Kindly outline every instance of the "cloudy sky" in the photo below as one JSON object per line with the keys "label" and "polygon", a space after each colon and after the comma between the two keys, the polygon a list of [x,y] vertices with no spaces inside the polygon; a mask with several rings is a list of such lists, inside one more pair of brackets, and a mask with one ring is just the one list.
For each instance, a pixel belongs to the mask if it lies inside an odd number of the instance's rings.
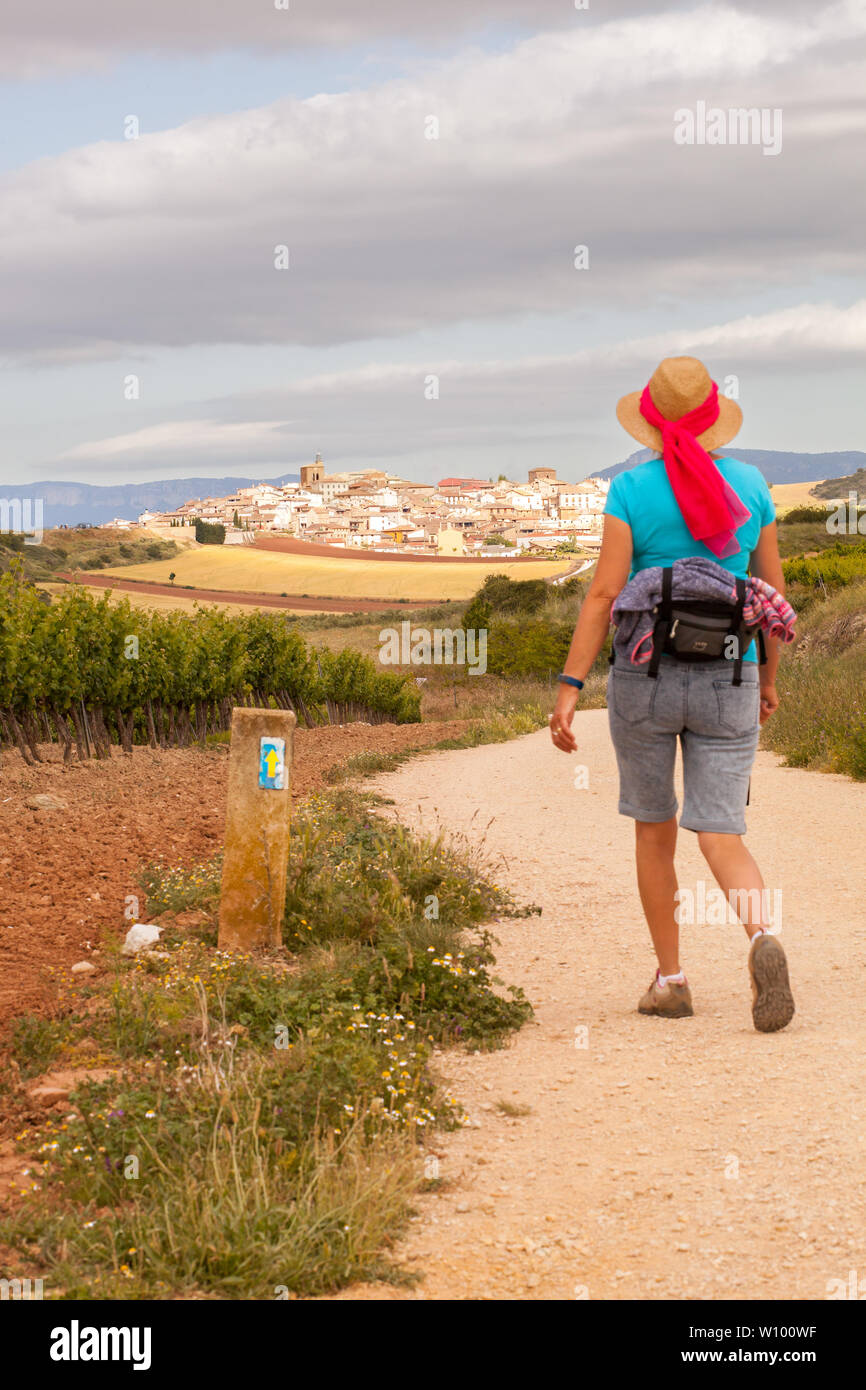
{"label": "cloudy sky", "polygon": [[[866,302],[863,269],[866,19],[864,1],[738,0],[734,3],[616,0],[438,0],[435,5],[391,0],[49,0],[0,0],[0,366],[4,426],[0,482],[70,478],[99,483],[227,473],[260,478],[295,469],[319,451],[331,469],[381,465],[415,479],[510,473],[545,464],[574,480],[621,459],[633,448],[613,417],[617,396],[644,384],[660,355],[694,351],[744,408],[743,447],[816,450],[863,448]],[[749,144],[678,143],[674,132],[700,107],[764,110],[767,138]]]}

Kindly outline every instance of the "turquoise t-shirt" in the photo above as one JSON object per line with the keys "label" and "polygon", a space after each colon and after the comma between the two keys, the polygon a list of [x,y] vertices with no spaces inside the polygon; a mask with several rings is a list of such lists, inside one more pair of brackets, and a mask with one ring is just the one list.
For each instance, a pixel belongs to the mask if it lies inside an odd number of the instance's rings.
{"label": "turquoise t-shirt", "polygon": [[[736,576],[746,578],[751,554],[757,545],[761,529],[776,520],[775,507],[765,479],[757,468],[734,458],[725,457],[714,460],[720,472],[752,515],[735,533],[740,549],[726,559],[719,559],[705,544],[694,539],[686,526],[668,479],[663,459],[656,457],[620,473],[612,480],[604,512],[625,521],[631,528],[634,548],[630,578],[644,568],[672,565],[675,560],[697,556],[713,560]],[[744,659],[750,661],[757,660],[753,642]]]}

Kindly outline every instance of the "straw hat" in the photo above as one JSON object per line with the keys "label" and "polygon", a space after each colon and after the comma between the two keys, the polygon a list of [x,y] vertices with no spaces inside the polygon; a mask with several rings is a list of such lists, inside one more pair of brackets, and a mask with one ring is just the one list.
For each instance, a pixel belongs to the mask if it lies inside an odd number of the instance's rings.
{"label": "straw hat", "polygon": [[[650,395],[655,406],[666,419],[673,421],[701,405],[711,391],[712,380],[704,364],[694,357],[682,356],[663,359],[654,372],[649,383]],[[640,412],[641,390],[624,395],[618,403],[616,413],[620,424],[640,443],[662,453],[662,432],[646,421]],[[708,451],[715,449],[731,440],[741,428],[742,411],[738,404],[727,397],[719,395],[719,417],[712,426],[696,437],[701,446]]]}

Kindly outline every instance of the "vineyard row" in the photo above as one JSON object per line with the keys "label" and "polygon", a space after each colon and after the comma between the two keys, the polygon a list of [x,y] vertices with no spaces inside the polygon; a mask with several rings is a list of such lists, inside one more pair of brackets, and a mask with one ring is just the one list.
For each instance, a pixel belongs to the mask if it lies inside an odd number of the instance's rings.
{"label": "vineyard row", "polygon": [[285,615],[254,612],[233,617],[218,609],[197,609],[193,614],[152,612],[135,608],[125,599],[112,603],[107,593],[97,600],[75,586],[49,606],[14,568],[0,578],[0,740],[18,749],[27,762],[40,761],[39,744],[61,743],[65,757],[108,757],[113,743],[130,752],[135,743],[154,747],[185,746],[230,728],[232,707],[246,705],[292,710],[304,727],[362,719],[372,722],[417,722],[421,697],[411,678],[380,668],[373,660],[349,649],[336,653],[308,646]]}

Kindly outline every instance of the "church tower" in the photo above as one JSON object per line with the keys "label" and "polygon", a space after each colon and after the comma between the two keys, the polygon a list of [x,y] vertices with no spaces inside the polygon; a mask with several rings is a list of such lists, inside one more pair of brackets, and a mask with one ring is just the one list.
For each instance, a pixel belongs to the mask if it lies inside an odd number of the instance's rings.
{"label": "church tower", "polygon": [[314,464],[302,465],[300,471],[300,483],[303,488],[309,488],[310,485],[320,482],[324,474],[324,469],[322,463],[320,454],[317,453]]}

